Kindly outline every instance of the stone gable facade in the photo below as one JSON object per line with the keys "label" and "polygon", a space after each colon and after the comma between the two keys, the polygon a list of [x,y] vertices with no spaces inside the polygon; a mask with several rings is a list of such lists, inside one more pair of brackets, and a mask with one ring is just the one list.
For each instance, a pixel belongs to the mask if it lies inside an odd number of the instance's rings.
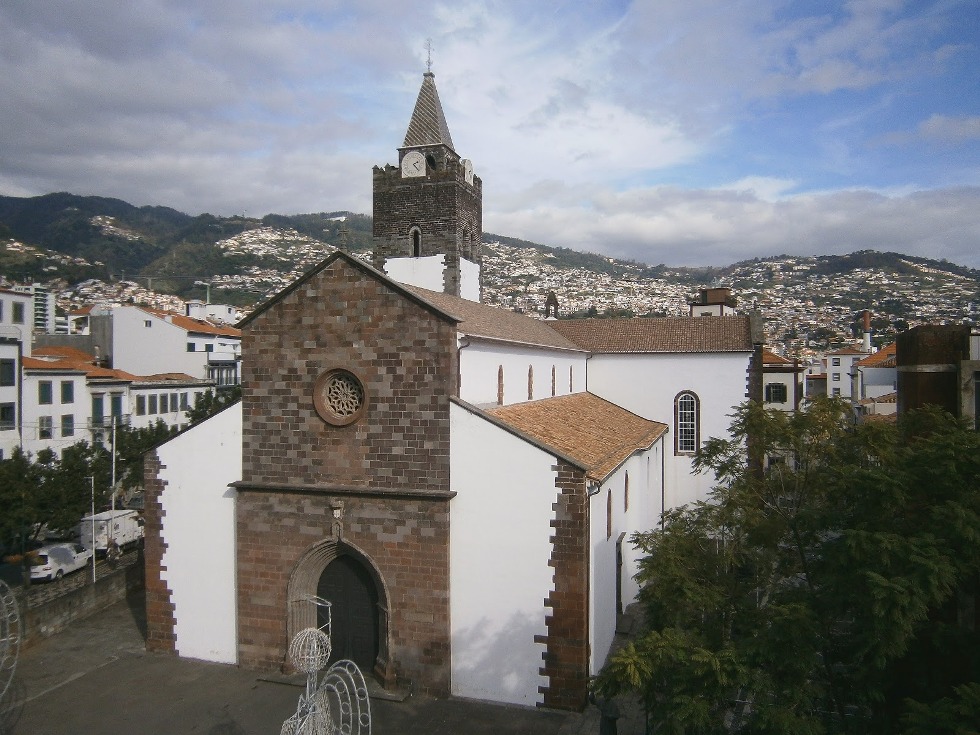
{"label": "stone gable facade", "polygon": [[[449,399],[456,387],[455,324],[352,259],[338,254],[243,323],[243,348],[249,356],[243,371],[243,479],[236,484],[239,664],[260,669],[283,667],[290,636],[309,622],[290,605],[315,594],[317,581],[328,564],[342,554],[351,557],[367,570],[376,587],[379,640],[374,670],[389,685],[412,686],[417,691],[443,697],[449,693]],[[355,422],[336,426],[320,416],[313,397],[320,377],[338,368],[357,378],[363,389],[363,410]]]}

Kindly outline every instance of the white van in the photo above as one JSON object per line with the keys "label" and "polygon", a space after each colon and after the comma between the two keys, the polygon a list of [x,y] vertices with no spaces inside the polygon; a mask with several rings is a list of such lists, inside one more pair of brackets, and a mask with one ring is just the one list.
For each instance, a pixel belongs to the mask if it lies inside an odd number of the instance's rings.
{"label": "white van", "polygon": [[49,580],[59,579],[66,574],[81,569],[91,562],[93,552],[78,543],[58,543],[43,546],[31,554],[32,559],[30,576],[32,580]]}

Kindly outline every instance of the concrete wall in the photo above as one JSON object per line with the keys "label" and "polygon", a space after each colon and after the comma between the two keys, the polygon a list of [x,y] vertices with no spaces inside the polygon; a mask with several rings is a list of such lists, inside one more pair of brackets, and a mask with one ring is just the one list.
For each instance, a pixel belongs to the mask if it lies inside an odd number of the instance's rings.
{"label": "concrete wall", "polygon": [[[528,369],[533,368],[533,399],[564,395],[584,390],[586,358],[584,353],[484,342],[475,340],[460,350],[460,398],[475,405],[498,404],[498,376],[503,370],[503,405],[528,401]],[[552,393],[552,373],[553,369],[555,389]]]}
{"label": "concrete wall", "polygon": [[538,688],[549,683],[540,673],[545,645],[539,641],[547,634],[543,601],[553,588],[549,523],[554,516],[555,488],[554,457],[455,404],[451,411],[452,442],[451,487],[458,495],[451,501],[452,522],[450,532],[452,651],[452,693],[459,696],[533,706],[543,701]]}
{"label": "concrete wall", "polygon": [[237,663],[236,612],[235,491],[228,484],[241,478],[241,455],[242,407],[238,403],[174,438],[157,449],[164,486],[159,496],[164,549],[161,562],[161,578],[171,592],[175,621],[175,651],[182,656],[225,663]]}
{"label": "concrete wall", "polygon": [[[35,607],[26,608],[21,600],[22,646],[28,647],[67,628],[73,623],[91,616],[125,599],[127,595],[140,592],[144,586],[144,570],[141,557],[136,563],[119,569],[101,578],[94,585],[89,582],[67,593]],[[79,571],[78,575],[88,574],[91,580],[91,568],[86,571]]]}

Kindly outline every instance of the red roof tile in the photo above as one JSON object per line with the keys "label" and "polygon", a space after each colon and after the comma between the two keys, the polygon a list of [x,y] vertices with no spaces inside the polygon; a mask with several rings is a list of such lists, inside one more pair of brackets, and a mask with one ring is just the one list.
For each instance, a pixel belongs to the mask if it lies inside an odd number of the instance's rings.
{"label": "red roof tile", "polygon": [[585,392],[489,409],[486,413],[545,447],[553,449],[581,465],[591,479],[601,482],[635,452],[649,447],[667,431],[667,425],[642,418],[593,394]]}
{"label": "red roof tile", "polygon": [[573,342],[594,353],[699,353],[722,352],[751,352],[753,348],[749,318],[741,316],[679,317],[611,319],[578,319],[547,322],[554,329]]}
{"label": "red roof tile", "polygon": [[897,343],[891,343],[891,344],[855,363],[857,366],[882,368],[889,367],[896,367],[896,361]]}

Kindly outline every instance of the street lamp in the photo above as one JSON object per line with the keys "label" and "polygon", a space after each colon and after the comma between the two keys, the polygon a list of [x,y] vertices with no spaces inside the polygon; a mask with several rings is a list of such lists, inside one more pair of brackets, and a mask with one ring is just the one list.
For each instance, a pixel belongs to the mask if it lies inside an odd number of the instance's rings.
{"label": "street lamp", "polygon": [[93,474],[89,479],[91,480],[91,512],[90,517],[92,534],[91,532],[92,556],[92,575],[93,585],[96,581],[96,567],[95,540],[96,536],[95,525],[95,479]]}

